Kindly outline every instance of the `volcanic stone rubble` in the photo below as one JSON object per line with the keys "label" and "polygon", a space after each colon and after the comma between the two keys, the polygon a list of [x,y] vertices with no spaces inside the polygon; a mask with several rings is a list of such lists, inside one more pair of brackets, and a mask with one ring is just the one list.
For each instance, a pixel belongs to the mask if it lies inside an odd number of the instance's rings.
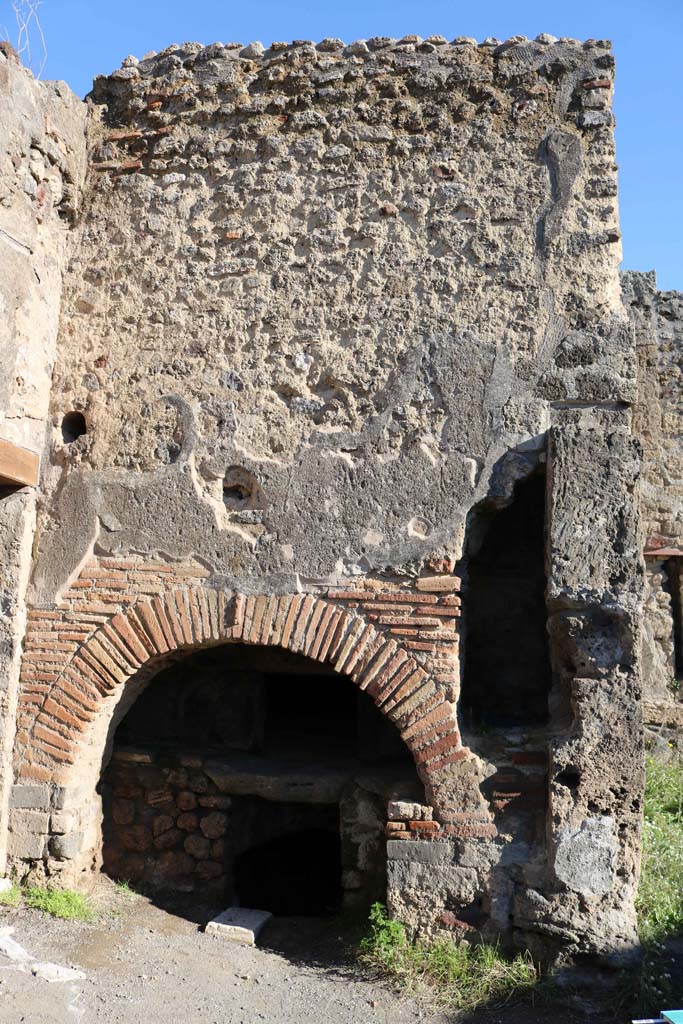
{"label": "volcanic stone rubble", "polygon": [[[681,721],[677,692],[682,514],[679,463],[680,295],[659,295],[653,275],[626,275],[622,285],[611,101],[615,66],[608,41],[539,38],[390,40],[170,46],[98,79],[84,104],[61,83],[38,83],[7,53],[0,54],[0,117],[6,128],[0,171],[1,326],[0,437],[42,456],[38,486],[3,490],[0,507],[4,568],[0,605],[1,839],[8,872],[82,886],[102,864],[104,835],[124,836],[143,876],[158,879],[162,857],[207,886],[231,875],[220,844],[230,829],[226,807],[184,808],[176,786],[173,810],[121,795],[123,764],[157,764],[158,748],[138,749],[129,761],[115,729],[156,674],[203,649],[279,648],[333,668],[363,692],[401,735],[413,781],[381,793],[387,812],[366,825],[380,844],[389,911],[421,934],[490,934],[548,959],[588,953],[621,964],[634,948],[645,734],[666,748]],[[212,751],[173,749],[171,771]],[[475,594],[506,593],[484,619]],[[226,707],[238,714],[237,685],[225,688]],[[113,777],[120,790],[103,809],[101,794]]]}

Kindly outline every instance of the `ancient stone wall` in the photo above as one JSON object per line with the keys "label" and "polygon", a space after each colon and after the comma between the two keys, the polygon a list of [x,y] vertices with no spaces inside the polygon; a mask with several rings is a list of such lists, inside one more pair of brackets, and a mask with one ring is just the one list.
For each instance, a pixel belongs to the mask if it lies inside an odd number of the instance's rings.
{"label": "ancient stone wall", "polygon": [[[77,210],[85,163],[85,108],[63,83],[38,83],[20,64],[12,49],[3,44],[0,58],[0,439],[36,454],[43,450],[68,237]],[[31,488],[0,486],[0,549],[2,553],[2,581],[0,585],[0,870],[4,870],[7,821],[7,797],[10,781],[21,642],[26,623],[24,597],[30,571],[35,519],[35,491]]]}
{"label": "ancient stone wall", "polygon": [[[14,752],[19,780],[13,791],[13,816],[10,820],[14,856],[28,860],[56,856],[52,871],[73,873],[72,859],[79,870],[99,859],[99,802],[95,792],[104,759],[110,753],[114,727],[148,681],[175,652],[233,641],[281,647],[331,665],[367,693],[400,731],[414,757],[445,829],[455,835],[470,823],[450,793],[448,769],[465,758],[449,692],[436,678],[444,651],[454,647],[453,640],[439,641],[440,633],[452,634],[452,623],[459,612],[456,577],[424,578],[422,586],[447,591],[444,595],[422,591],[412,596],[400,588],[351,592],[328,589],[325,598],[312,594],[248,597],[212,588],[203,566],[106,559],[89,564],[56,609],[31,610],[22,669],[22,693]],[[425,609],[446,613],[430,631],[431,642],[395,638],[378,620],[387,602],[399,607],[418,636]],[[26,812],[38,798],[34,828],[26,829]],[[62,813],[48,820],[48,809],[70,811],[66,829]],[[408,645],[417,643],[422,650],[412,651]],[[436,821],[429,830],[442,828]]]}
{"label": "ancient stone wall", "polygon": [[[193,894],[199,900],[224,906],[234,903],[239,879],[235,877],[240,856],[268,840],[321,830],[339,837],[341,850],[340,901],[333,909],[368,909],[374,899],[384,899],[386,886],[383,843],[388,793],[357,785],[341,773],[288,777],[273,763],[270,774],[257,776],[245,765],[191,753],[127,750],[116,751],[103,778],[105,800],[104,869],[113,877],[144,885],[150,890]],[[291,884],[282,866],[271,864],[272,883]],[[303,892],[280,894],[295,914]],[[308,883],[314,883],[315,864],[310,862],[302,867],[312,873]]]}
{"label": "ancient stone wall", "polygon": [[489,492],[494,465],[511,447],[542,448],[551,402],[631,400],[635,369],[618,290],[619,239],[610,104],[613,59],[605,43],[519,43],[506,47],[378,42],[350,51],[334,41],[250,51],[228,46],[171,50],[97,80],[93,97],[103,120],[93,127],[89,202],[67,290],[53,394],[54,419],[73,409],[84,413],[89,433],[67,446],[54,428],[48,505],[34,581],[34,601],[51,602],[93,547],[109,555],[133,547],[179,557],[195,554],[228,579],[311,580],[417,566],[431,556],[460,557],[466,511]]}
{"label": "ancient stone wall", "polygon": [[648,572],[643,633],[643,662],[644,712],[648,747],[660,756],[669,757],[679,753],[683,728],[683,706],[682,702],[683,670],[682,566],[683,562],[683,443],[683,294],[657,291],[655,273],[639,274],[630,272],[623,275],[624,300],[633,320],[638,354],[639,397],[634,416],[634,429],[643,447],[642,492],[643,530]]}
{"label": "ancient stone wall", "polygon": [[[476,927],[543,955],[628,952],[634,941],[642,750],[640,716],[639,617],[643,575],[636,490],[639,462],[628,410],[638,395],[635,345],[618,284],[619,242],[611,103],[613,61],[608,42],[516,38],[507,42],[408,38],[354,43],[182,46],[125,65],[94,84],[89,139],[92,155],[76,250],[65,287],[30,596],[32,624],[24,658],[12,829],[16,870],[73,876],[99,862],[102,814],[96,790],[118,721],[153,673],[176,651],[234,641],[280,645],[328,663],[367,691],[400,731],[425,787],[426,811],[411,817],[411,802],[387,815],[388,901],[392,911],[425,933]],[[546,596],[531,603],[547,615],[550,640],[549,705],[537,728],[460,733],[457,702],[467,647],[467,580],[475,524],[514,503],[524,480],[546,474]],[[544,587],[540,574],[518,585]]]}

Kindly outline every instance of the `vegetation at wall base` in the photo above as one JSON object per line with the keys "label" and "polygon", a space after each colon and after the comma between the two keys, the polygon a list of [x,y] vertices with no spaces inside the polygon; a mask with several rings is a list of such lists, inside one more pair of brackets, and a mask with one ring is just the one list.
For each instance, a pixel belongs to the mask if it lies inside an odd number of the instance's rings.
{"label": "vegetation at wall base", "polygon": [[[675,939],[683,943],[683,763],[664,764],[648,758],[644,810],[642,869],[636,904],[643,961],[614,1002],[611,988],[610,1005],[621,1020],[638,1013],[655,1016],[663,1007],[683,1003],[683,976],[677,981],[671,944]],[[473,1009],[484,1004],[492,1007],[541,989],[552,999],[552,976],[539,989],[540,974],[530,955],[519,954],[512,960],[506,959],[495,946],[459,944],[451,940],[411,940],[402,924],[389,918],[385,907],[377,902],[371,909],[369,932],[360,944],[361,960],[379,973],[396,980],[405,990],[428,992],[435,1002],[461,1009]]]}
{"label": "vegetation at wall base", "polygon": [[0,906],[13,907],[17,906],[21,900],[21,891],[18,885],[13,884],[10,888],[4,891],[0,891]]}
{"label": "vegetation at wall base", "polygon": [[642,867],[636,903],[640,939],[643,950],[643,959],[635,995],[639,1007],[648,1013],[660,1010],[665,1002],[672,1004],[683,1002],[683,982],[674,980],[672,968],[676,958],[667,944],[676,939],[683,940],[683,765],[680,760],[665,765],[651,757],[647,763],[642,850]]}
{"label": "vegetation at wall base", "polygon": [[52,887],[28,886],[23,891],[25,905],[49,914],[54,917],[66,920],[90,921],[94,919],[95,914],[88,898],[81,893],[71,890]]}
{"label": "vegetation at wall base", "polygon": [[505,958],[494,945],[459,943],[449,939],[427,940],[410,940],[403,924],[389,918],[385,906],[375,902],[370,913],[370,931],[360,944],[361,960],[379,972],[394,979],[404,988],[413,992],[428,992],[435,1002],[446,1004],[455,1009],[473,1009],[483,1004],[488,1006],[503,1005],[515,996],[527,993],[539,982],[539,972],[529,954],[519,954],[512,959]]}

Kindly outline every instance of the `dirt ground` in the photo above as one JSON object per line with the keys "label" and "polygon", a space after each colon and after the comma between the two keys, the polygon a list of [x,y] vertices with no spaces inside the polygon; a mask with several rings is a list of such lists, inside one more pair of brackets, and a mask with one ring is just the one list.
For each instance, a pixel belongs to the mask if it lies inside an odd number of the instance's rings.
{"label": "dirt ground", "polygon": [[[96,923],[64,922],[32,910],[0,908],[0,929],[13,926],[12,938],[36,958],[81,970],[86,979],[47,983],[0,954],[0,1024],[256,1024],[261,1021],[289,1024],[408,1024],[419,1021],[442,1024],[456,1020],[454,1013],[436,1013],[423,1002],[404,995],[369,977],[348,950],[348,935],[340,934],[337,922],[298,918],[274,919],[263,932],[259,948],[243,947],[203,933],[197,923],[159,908],[143,896],[123,893],[107,882],[94,894],[98,915]],[[484,1011],[458,1018],[462,1024],[550,1024],[558,1014],[526,1007]],[[565,1013],[562,1022],[587,1020],[582,1013]]]}

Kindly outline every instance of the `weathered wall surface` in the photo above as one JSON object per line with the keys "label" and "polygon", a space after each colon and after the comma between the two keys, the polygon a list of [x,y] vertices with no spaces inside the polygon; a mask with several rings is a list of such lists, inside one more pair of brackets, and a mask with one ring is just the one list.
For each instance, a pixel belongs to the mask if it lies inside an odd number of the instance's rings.
{"label": "weathered wall surface", "polygon": [[[0,60],[0,438],[39,454],[43,449],[56,341],[67,237],[75,215],[85,164],[85,111],[82,104],[63,83],[38,83],[20,66],[10,49],[1,49]],[[0,592],[0,871],[5,859],[7,786],[11,779],[11,760],[21,639],[25,628],[24,596],[30,570],[35,518],[35,493],[29,487],[15,492],[0,488],[0,549],[3,553]]]}
{"label": "weathered wall surface", "polygon": [[76,217],[85,163],[85,109],[64,83],[36,82],[11,54],[0,53],[0,110],[2,118],[2,147],[0,154],[0,243],[3,261],[0,279],[2,376],[0,383],[0,437],[37,452],[42,452],[60,307],[62,277],[68,232]]}
{"label": "weathered wall surface", "polygon": [[566,723],[551,742],[549,844],[557,888],[544,908],[534,899],[525,903],[529,913],[556,927],[579,919],[581,906],[592,906],[588,928],[597,947],[606,933],[616,947],[619,935],[626,946],[635,921],[631,911],[638,877],[643,778],[640,658],[640,629],[643,580],[637,484],[640,467],[640,449],[630,432],[629,412],[595,408],[563,411],[551,437],[549,621],[556,681],[551,699],[557,721]]}
{"label": "weathered wall surface", "polygon": [[681,701],[681,684],[683,680],[683,632],[681,574],[683,562],[683,399],[683,295],[679,292],[658,292],[654,273],[642,274],[629,272],[623,275],[624,300],[634,324],[638,355],[639,396],[634,415],[634,429],[643,447],[642,492],[643,529],[648,570],[643,627],[643,659],[644,713],[648,746],[662,756],[668,756],[679,749],[683,726],[683,705]]}
{"label": "weathered wall surface", "polygon": [[53,395],[54,420],[73,407],[85,411],[89,435],[65,450],[55,429],[49,506],[35,578],[34,600],[50,602],[95,543],[102,554],[134,549],[197,557],[229,579],[348,577],[388,567],[411,574],[434,551],[459,558],[465,513],[487,491],[494,464],[508,449],[542,434],[548,423],[548,401],[627,401],[634,397],[634,366],[621,312],[616,267],[620,250],[609,102],[613,59],[604,45],[522,43],[505,48],[377,43],[344,51],[334,41],[319,48],[305,44],[260,53],[215,45],[168,52],[97,80],[93,99],[104,108],[79,252],[70,273]]}
{"label": "weathered wall surface", "polygon": [[[389,901],[392,910],[423,931],[483,925],[543,954],[624,951],[633,943],[641,759],[638,614],[642,577],[635,491],[638,464],[627,411],[638,395],[633,333],[621,303],[609,43],[515,39],[504,44],[412,38],[355,43],[183,46],[125,66],[95,83],[87,199],[65,292],[51,402],[52,425],[31,591],[33,636],[24,668],[16,835],[30,836],[47,871],[83,866],[98,837],[93,787],[125,682],[148,660],[171,648],[233,637],[232,598],[252,594],[239,636],[279,644],[284,633],[364,686],[401,729],[424,782],[433,818],[389,822]],[[516,482],[543,468],[550,458],[548,590],[554,676],[549,721],[538,736],[514,736],[497,762],[475,734],[462,746],[457,725],[458,640],[453,621],[460,569],[467,579],[467,514],[482,501],[499,508],[512,500]],[[210,625],[185,638],[170,579],[189,565],[200,578],[195,601]],[[61,417],[81,411],[88,431],[65,444]],[[68,857],[57,854],[51,837],[82,833]],[[536,793],[533,812],[514,812],[525,791]],[[78,793],[78,770],[90,780]]]}

